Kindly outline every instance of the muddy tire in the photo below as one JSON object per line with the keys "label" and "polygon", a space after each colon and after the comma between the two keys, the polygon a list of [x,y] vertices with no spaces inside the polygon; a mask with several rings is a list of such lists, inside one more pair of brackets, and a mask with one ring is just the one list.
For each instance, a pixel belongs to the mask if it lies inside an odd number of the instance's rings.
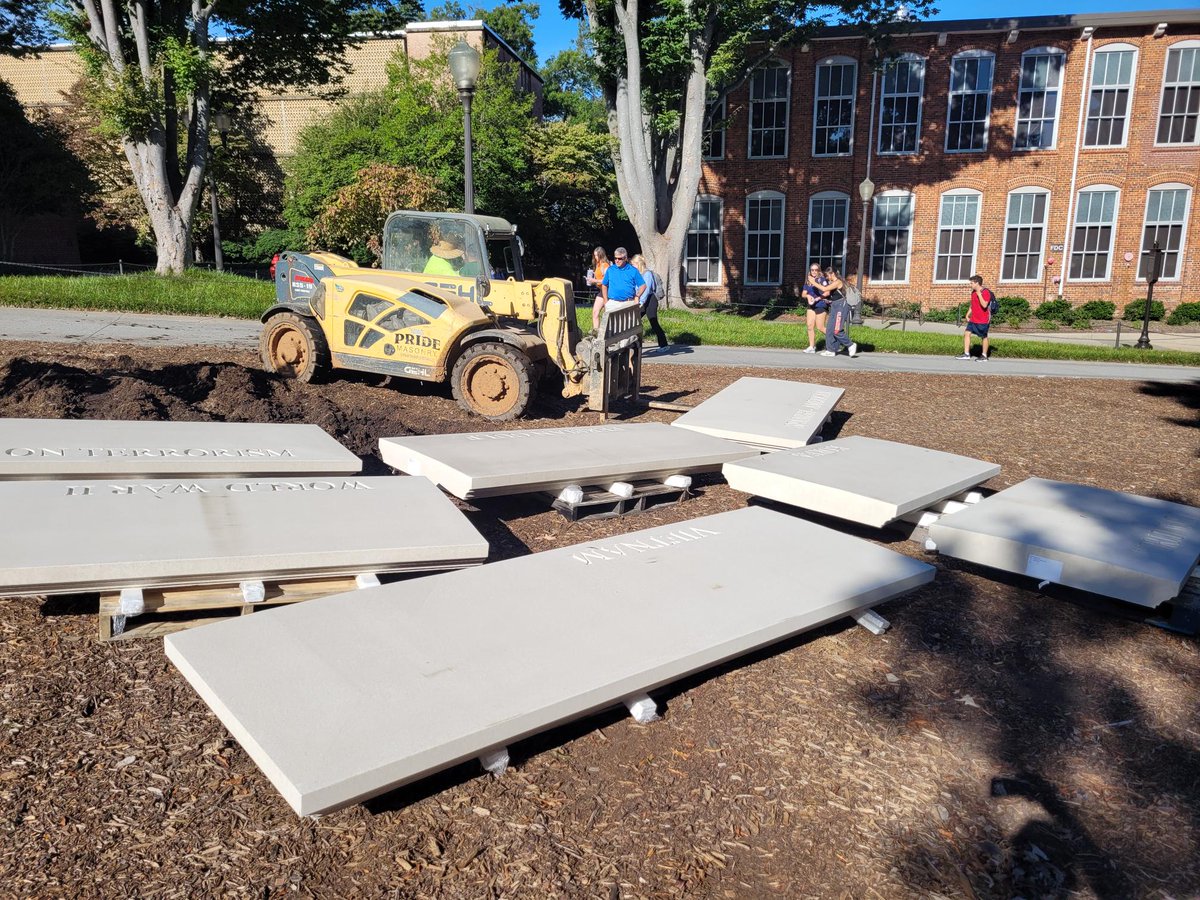
{"label": "muddy tire", "polygon": [[454,398],[468,411],[495,421],[505,421],[517,418],[525,413],[533,396],[532,366],[527,357],[517,349],[500,343],[486,342],[471,346],[463,352],[453,367],[451,378],[451,387]]}
{"label": "muddy tire", "polygon": [[305,383],[317,383],[326,376],[330,368],[330,355],[327,343],[318,325],[311,319],[292,313],[278,313],[266,322],[260,337],[260,354],[263,365],[267,371],[296,379]]}

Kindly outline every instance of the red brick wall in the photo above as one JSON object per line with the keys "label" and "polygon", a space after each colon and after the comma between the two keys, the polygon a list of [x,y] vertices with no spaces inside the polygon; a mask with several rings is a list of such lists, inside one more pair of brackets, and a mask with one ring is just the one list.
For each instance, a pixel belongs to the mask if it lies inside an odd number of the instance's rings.
{"label": "red brick wall", "polygon": [[[1013,45],[1006,43],[1007,33],[947,34],[945,47],[938,47],[935,33],[900,39],[895,48],[926,58],[919,155],[873,157],[871,173],[877,192],[901,188],[914,193],[913,239],[908,284],[874,284],[864,275],[864,295],[887,304],[917,301],[928,307],[948,307],[965,299],[964,286],[933,284],[940,194],[954,188],[971,188],[982,192],[976,269],[999,294],[1024,296],[1034,305],[1058,294],[1052,278],[1061,272],[1065,227],[1075,202],[1070,186],[1087,46],[1078,29],[1021,33]],[[747,159],[749,89],[747,85],[730,95],[724,159],[706,162],[700,191],[723,198],[723,288],[695,288],[696,294],[714,299],[771,297],[781,288],[742,288],[746,196],[762,189],[785,193],[784,290],[795,291],[802,281],[807,259],[809,197],[821,191],[837,190],[851,195],[846,271],[852,281],[856,273],[862,210],[857,187],[865,176],[871,101],[871,51],[862,40],[814,41],[807,50],[797,47],[780,55],[792,68],[788,159],[772,160]],[[1170,308],[1180,301],[1184,285],[1200,281],[1200,224],[1196,196],[1200,181],[1200,147],[1154,148],[1166,53],[1173,44],[1200,36],[1170,29],[1164,38],[1152,38],[1153,25],[1135,29],[1097,28],[1092,52],[1112,43],[1127,43],[1139,48],[1126,148],[1081,150],[1075,191],[1099,183],[1120,188],[1117,227],[1108,282],[1066,282],[1065,298],[1077,304],[1094,299],[1112,299],[1118,306],[1145,295],[1145,283],[1135,281],[1148,188],[1173,181],[1192,187],[1191,206],[1179,281],[1159,281],[1154,294]],[[987,151],[983,153],[944,153],[950,58],[968,49],[989,50],[996,55]],[[1012,151],[1021,53],[1045,45],[1066,51],[1055,150]],[[853,156],[815,159],[812,154],[814,71],[818,62],[836,54],[859,60]],[[1022,186],[1040,186],[1050,192],[1043,284],[999,282],[1008,191]],[[870,268],[870,230],[868,226],[866,271]]]}

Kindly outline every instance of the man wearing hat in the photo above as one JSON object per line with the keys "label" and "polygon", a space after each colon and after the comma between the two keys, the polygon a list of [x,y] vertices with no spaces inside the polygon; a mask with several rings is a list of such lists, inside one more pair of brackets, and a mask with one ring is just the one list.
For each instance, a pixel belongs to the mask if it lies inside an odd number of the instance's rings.
{"label": "man wearing hat", "polygon": [[454,264],[462,265],[463,251],[457,248],[442,237],[434,243],[430,249],[431,255],[423,270],[424,274],[433,274],[454,276],[459,274]]}

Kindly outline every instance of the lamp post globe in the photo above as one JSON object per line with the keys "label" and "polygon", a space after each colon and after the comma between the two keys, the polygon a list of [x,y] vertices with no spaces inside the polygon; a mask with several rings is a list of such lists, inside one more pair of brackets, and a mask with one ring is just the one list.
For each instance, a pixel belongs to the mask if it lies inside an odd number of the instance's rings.
{"label": "lamp post globe", "polygon": [[862,297],[863,269],[865,261],[865,247],[867,224],[867,216],[870,202],[873,196],[875,188],[874,182],[867,175],[857,188],[864,207],[861,222],[858,260],[856,280],[856,290],[858,294],[858,303],[853,307],[851,317],[851,324],[862,325]]}
{"label": "lamp post globe", "polygon": [[471,104],[481,66],[481,58],[479,52],[461,39],[450,52],[448,58],[449,67],[464,108],[464,208],[466,213],[474,213],[473,165],[472,152]]}

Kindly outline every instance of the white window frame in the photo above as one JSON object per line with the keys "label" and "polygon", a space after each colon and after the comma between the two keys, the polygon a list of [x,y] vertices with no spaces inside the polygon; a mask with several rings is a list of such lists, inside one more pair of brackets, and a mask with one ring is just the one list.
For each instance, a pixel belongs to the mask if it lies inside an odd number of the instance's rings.
{"label": "white window frame", "polygon": [[[996,58],[994,53],[988,50],[974,49],[955,54],[950,61],[950,74],[948,84],[946,126],[946,133],[944,143],[944,152],[949,154],[968,153],[987,153],[990,142],[990,118],[992,106],[992,96],[995,88],[996,66]],[[948,87],[953,84],[953,69],[955,62],[965,59],[989,58],[991,62],[991,76],[988,88],[985,116],[983,120],[984,138],[982,149],[950,149],[949,144],[952,123],[950,119],[953,107],[953,97],[957,95]],[[980,92],[969,92],[974,95]]]}
{"label": "white window frame", "polygon": [[[1089,79],[1084,100],[1084,129],[1082,137],[1082,148],[1093,150],[1116,150],[1128,147],[1135,99],[1139,58],[1139,50],[1135,45],[1123,43],[1106,44],[1097,49],[1093,55]],[[1088,123],[1091,118],[1089,112],[1096,74],[1096,58],[1105,53],[1129,52],[1133,53],[1128,86],[1128,98],[1124,120],[1123,139],[1120,144],[1092,144],[1087,142]],[[1122,89],[1122,85],[1108,85],[1098,89]]]}
{"label": "white window frame", "polygon": [[[782,284],[785,249],[786,227],[786,195],[777,191],[765,190],[747,194],[745,212],[745,233],[743,259],[744,278],[743,283],[747,286],[778,286]],[[764,200],[780,200],[779,257],[779,281],[751,281],[749,277],[750,267],[750,246],[751,233],[749,208],[752,202]],[[773,232],[756,230],[755,234],[768,234]],[[768,257],[756,257],[756,259],[765,259]]]}
{"label": "white window frame", "polygon": [[[804,250],[806,262],[805,271],[812,262],[811,249],[812,238],[814,233],[813,223],[814,219],[814,205],[820,201],[844,201],[846,214],[845,223],[842,233],[841,252],[835,255],[840,256],[843,264],[838,268],[844,275],[850,225],[851,208],[849,194],[841,191],[822,191],[811,196],[809,201],[807,238]],[[832,233],[833,229],[821,228],[819,233]]]}
{"label": "white window frame", "polygon": [[[835,56],[821,60],[814,69],[813,96],[813,120],[811,150],[812,156],[816,158],[835,158],[852,156],[854,151],[857,106],[858,66],[857,61],[848,56]],[[845,152],[829,153],[817,153],[818,124],[817,113],[820,102],[837,102],[850,99],[849,136],[849,147]],[[851,89],[849,94],[840,94],[821,97],[819,93],[820,78],[822,67],[835,68],[848,66],[852,69]]]}
{"label": "white window frame", "polygon": [[1175,277],[1169,278],[1160,276],[1160,281],[1174,283],[1182,281],[1187,246],[1188,230],[1191,209],[1194,198],[1194,191],[1192,187],[1186,184],[1177,182],[1168,182],[1151,186],[1147,191],[1141,230],[1139,234],[1139,241],[1137,266],[1135,270],[1135,280],[1139,283],[1146,283],[1146,279],[1136,273],[1141,271],[1141,255],[1145,237],[1149,207],[1150,193],[1154,191],[1181,190],[1186,191],[1188,196],[1184,208],[1179,251]]}
{"label": "white window frame", "polygon": [[[1190,147],[1200,145],[1200,121],[1198,124],[1195,138],[1189,142],[1159,142],[1157,138],[1162,117],[1166,91],[1168,86],[1166,82],[1166,74],[1170,53],[1177,50],[1194,49],[1200,54],[1200,40],[1183,40],[1175,43],[1166,48],[1164,59],[1163,80],[1158,115],[1155,120],[1155,147]],[[1200,84],[1193,82],[1174,82],[1171,86],[1188,86],[1192,89],[1200,91]]]}
{"label": "white window frame", "polygon": [[[1095,184],[1079,190],[1076,194],[1074,214],[1072,218],[1071,241],[1067,256],[1067,279],[1073,283],[1102,283],[1111,281],[1112,276],[1113,260],[1116,253],[1120,209],[1121,189],[1111,184]],[[1089,277],[1075,277],[1070,274],[1075,250],[1076,232],[1081,226],[1079,222],[1079,210],[1082,197],[1084,193],[1107,193],[1115,192],[1116,196],[1114,204],[1111,228],[1111,238],[1108,250],[1106,271],[1103,278]]]}
{"label": "white window frame", "polygon": [[[1013,152],[1039,152],[1057,149],[1057,142],[1059,136],[1067,57],[1066,51],[1061,48],[1052,46],[1045,46],[1029,49],[1022,53],[1018,71],[1018,82],[1014,115]],[[1021,98],[1023,93],[1034,93],[1022,89],[1022,77],[1026,58],[1033,56],[1056,56],[1060,58],[1059,71],[1059,83],[1055,90],[1056,95],[1055,112],[1053,123],[1053,137],[1050,145],[1043,147],[1017,147],[1017,137],[1021,123]]]}
{"label": "white window frame", "polygon": [[[688,281],[688,285],[699,286],[720,286],[723,282],[723,224],[723,199],[719,196],[702,194],[697,196],[696,204],[704,202],[717,204],[717,227],[715,231],[717,243],[716,272],[716,281]],[[693,232],[689,222],[689,228],[685,237],[684,258],[684,271],[687,273],[688,259],[711,259],[711,257],[688,257],[687,252],[687,238],[694,233],[699,234],[703,233],[712,234],[712,231],[702,232]]]}
{"label": "white window frame", "polygon": [[[900,189],[893,189],[884,191],[876,195],[873,201],[871,211],[871,225],[870,229],[871,251],[868,261],[870,280],[873,284],[905,285],[910,283],[912,271],[912,253],[913,233],[915,226],[915,194],[911,191]],[[874,264],[876,245],[875,235],[876,223],[880,200],[894,196],[907,197],[909,201],[910,221],[908,228],[908,239],[905,254],[905,279],[895,279],[875,278],[873,274],[875,270]]]}
{"label": "white window frame", "polygon": [[883,156],[900,156],[919,155],[921,147],[921,132],[923,121],[923,96],[924,92],[927,60],[916,53],[904,53],[889,61],[887,67],[902,61],[919,61],[921,69],[921,89],[917,96],[916,145],[913,150],[884,150],[882,145],[884,123],[883,119],[884,109],[884,99],[888,97],[913,97],[911,92],[888,94],[886,90],[886,65],[880,79],[879,118],[877,125],[877,139],[876,154]]}
{"label": "white window frame", "polygon": [[[982,192],[968,188],[956,188],[942,192],[938,201],[938,222],[933,251],[934,262],[933,271],[933,284],[961,284],[975,274],[982,219]],[[941,236],[944,229],[965,231],[970,227],[974,233],[970,257],[969,274],[964,278],[954,278],[938,279],[937,274],[939,266]],[[959,226],[944,224],[945,205],[944,200],[949,197],[976,197],[976,219],[973,226]]]}
{"label": "white window frame", "polygon": [[[1005,214],[1001,243],[998,283],[1014,284],[1041,283],[1045,276],[1046,248],[1049,226],[1052,192],[1044,188],[1033,186],[1015,188],[1006,195]],[[1037,277],[1031,279],[1011,278],[1004,278],[1004,263],[1007,255],[1006,244],[1010,224],[1008,219],[1010,198],[1015,194],[1026,195],[1044,195],[1046,199],[1045,204],[1045,217],[1041,224],[1042,238],[1038,253]],[[1035,226],[1027,226],[1017,225],[1018,228],[1030,228]]]}
{"label": "white window frame", "polygon": [[[747,127],[747,159],[787,159],[790,148],[790,118],[792,69],[785,61],[773,57],[761,65],[750,77]],[[754,108],[756,103],[770,102],[776,104],[776,100],[767,101],[754,98],[754,78],[759,69],[783,69],[785,73],[786,95],[784,101],[784,146],[781,154],[761,155],[753,153],[754,123]]]}
{"label": "white window frame", "polygon": [[[714,113],[711,121],[722,123],[720,128],[711,127],[704,129],[704,134],[721,134],[721,154],[712,154],[702,153],[702,160],[721,160],[725,158],[725,150],[727,138],[726,128],[727,108],[727,96],[723,94],[716,103]],[[703,147],[703,134],[702,136],[702,149]]]}

